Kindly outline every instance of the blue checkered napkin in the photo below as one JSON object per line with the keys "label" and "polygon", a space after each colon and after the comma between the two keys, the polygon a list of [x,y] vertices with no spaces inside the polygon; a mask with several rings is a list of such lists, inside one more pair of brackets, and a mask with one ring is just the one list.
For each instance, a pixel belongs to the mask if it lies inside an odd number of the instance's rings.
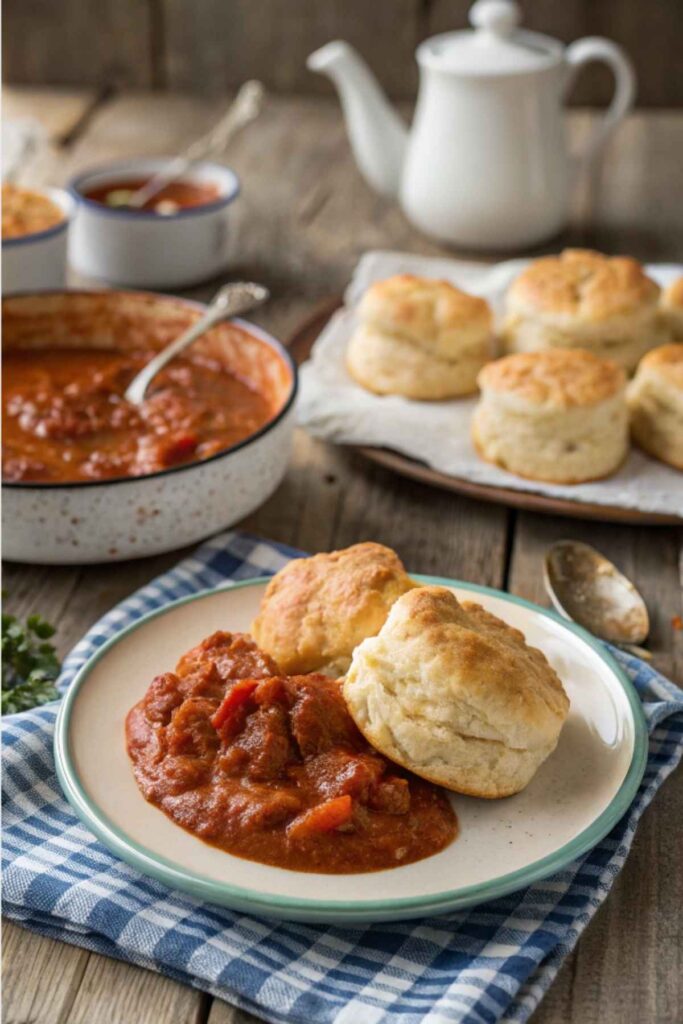
{"label": "blue checkered napkin", "polygon": [[[37,932],[152,969],[205,990],[275,1022],[306,1024],[483,1024],[526,1021],[608,891],[624,862],[640,815],[683,754],[683,713],[683,692],[638,660],[615,652],[641,696],[650,731],[649,759],[642,785],[629,812],[594,850],[556,875],[515,894],[466,911],[431,919],[347,930],[258,920],[203,903],[145,878],[111,856],[76,818],[60,792],[51,753],[56,704],[4,719],[3,835],[4,911],[11,918]],[[124,626],[169,601],[225,581],[272,573],[298,552],[241,534],[228,533],[202,546],[197,553],[126,600],[94,626],[66,660],[59,686],[64,689],[94,650]]]}

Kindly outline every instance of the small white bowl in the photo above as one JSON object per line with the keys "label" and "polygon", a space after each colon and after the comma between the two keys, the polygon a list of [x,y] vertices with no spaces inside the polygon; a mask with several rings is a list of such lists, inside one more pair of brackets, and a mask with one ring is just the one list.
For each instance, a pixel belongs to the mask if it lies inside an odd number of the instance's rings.
{"label": "small white bowl", "polygon": [[2,290],[5,295],[18,292],[59,289],[65,287],[67,260],[67,239],[74,208],[73,200],[67,191],[53,188],[31,188],[31,190],[50,199],[64,214],[63,219],[55,225],[45,230],[2,240]]}
{"label": "small white bowl", "polygon": [[77,205],[69,245],[69,262],[78,273],[114,285],[148,288],[174,288],[196,284],[218,275],[227,266],[230,207],[239,194],[240,184],[237,175],[230,168],[214,163],[199,163],[183,177],[198,183],[211,183],[218,188],[219,198],[210,203],[184,209],[169,215],[109,207],[85,197],[84,193],[101,186],[148,178],[167,164],[171,158],[133,159],[84,172],[71,180],[69,189]]}

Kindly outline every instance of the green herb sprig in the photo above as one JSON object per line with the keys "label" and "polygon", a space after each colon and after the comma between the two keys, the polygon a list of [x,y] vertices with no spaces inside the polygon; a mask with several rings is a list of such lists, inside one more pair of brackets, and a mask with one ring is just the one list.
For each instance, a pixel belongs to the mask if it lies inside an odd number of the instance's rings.
{"label": "green herb sprig", "polygon": [[39,615],[30,615],[23,625],[15,616],[3,613],[1,626],[2,670],[1,711],[3,715],[16,713],[57,699],[60,695],[53,684],[62,668],[54,647],[48,640],[56,633],[54,627]]}

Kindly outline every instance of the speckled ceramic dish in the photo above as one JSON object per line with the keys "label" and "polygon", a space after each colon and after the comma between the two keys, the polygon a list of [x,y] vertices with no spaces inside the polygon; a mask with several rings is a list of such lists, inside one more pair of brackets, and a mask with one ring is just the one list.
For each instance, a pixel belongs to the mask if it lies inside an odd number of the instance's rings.
{"label": "speckled ceramic dish", "polygon": [[145,801],[137,787],[125,747],[124,723],[128,709],[142,697],[154,675],[170,669],[182,653],[216,629],[248,631],[266,586],[263,581],[249,581],[182,600],[144,618],[101,648],[75,679],[61,707],[55,738],[56,765],[64,791],[79,816],[107,847],[142,873],[203,899],[257,915],[342,925],[432,915],[480,903],[526,886],[556,872],[597,843],[628,809],[642,777],[647,753],[647,733],[640,702],[630,682],[602,646],[582,630],[519,598],[475,585],[433,577],[415,576],[419,581],[450,586],[458,597],[479,600],[486,608],[525,633],[528,642],[542,649],[560,676],[572,706],[557,748],[524,791],[508,799],[487,801],[452,795],[461,830],[456,841],[435,856],[392,870],[336,876],[290,871],[241,859],[202,842]]}
{"label": "speckled ceramic dish", "polygon": [[[106,480],[57,483],[3,482],[3,552],[6,559],[42,564],[82,563],[120,560],[150,555],[190,544],[238,521],[260,505],[276,488],[285,472],[291,446],[297,379],[296,369],[284,346],[261,329],[240,319],[216,327],[194,345],[272,397],[273,418],[241,442],[204,460],[184,464],[142,476]],[[14,296],[3,301],[3,348],[31,348],[39,359],[40,349],[52,346],[134,347],[142,335],[148,344],[161,348],[202,314],[203,307],[197,303],[147,292],[51,292]]]}

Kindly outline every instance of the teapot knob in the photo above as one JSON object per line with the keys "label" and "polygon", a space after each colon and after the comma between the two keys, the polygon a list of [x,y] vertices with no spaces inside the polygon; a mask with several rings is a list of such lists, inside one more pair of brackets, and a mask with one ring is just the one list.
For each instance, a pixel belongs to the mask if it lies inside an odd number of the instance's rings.
{"label": "teapot knob", "polygon": [[498,37],[508,37],[520,23],[520,12],[519,5],[513,0],[477,0],[470,9],[469,16],[470,23],[476,28],[489,32]]}

